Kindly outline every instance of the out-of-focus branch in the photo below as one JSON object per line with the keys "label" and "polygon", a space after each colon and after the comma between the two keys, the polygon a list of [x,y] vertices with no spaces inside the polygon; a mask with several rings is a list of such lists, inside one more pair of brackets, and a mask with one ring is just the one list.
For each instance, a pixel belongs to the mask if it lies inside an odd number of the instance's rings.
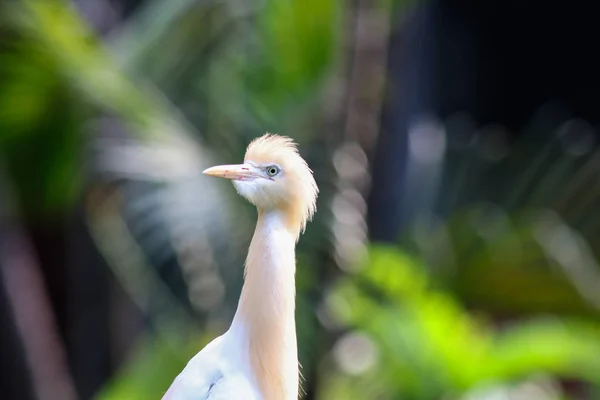
{"label": "out-of-focus branch", "polygon": [[0,271],[12,312],[18,334],[23,344],[27,364],[31,373],[35,392],[39,400],[67,400],[76,399],[75,389],[67,366],[66,355],[58,334],[57,327],[43,281],[42,273],[34,257],[30,242],[15,216],[15,211],[10,202],[9,184],[5,179],[0,179],[1,200],[0,205]]}
{"label": "out-of-focus branch", "polygon": [[388,8],[378,1],[368,0],[358,0],[355,12],[355,24],[353,31],[351,54],[351,69],[348,98],[348,102],[345,114],[345,140],[350,141],[356,141],[369,153],[377,138],[386,78],[387,48],[391,22]]}
{"label": "out-of-focus branch", "polygon": [[346,108],[343,112],[343,138],[334,158],[334,165],[338,174],[338,185],[341,189],[334,199],[334,232],[336,239],[336,256],[338,263],[342,268],[349,267],[349,262],[357,257],[356,249],[365,247],[366,239],[366,204],[364,200],[365,193],[369,187],[370,178],[368,168],[368,156],[377,138],[386,76],[387,46],[390,28],[389,11],[381,2],[370,0],[361,0],[356,3],[354,11],[354,25],[351,30],[349,54],[351,61],[348,82]]}

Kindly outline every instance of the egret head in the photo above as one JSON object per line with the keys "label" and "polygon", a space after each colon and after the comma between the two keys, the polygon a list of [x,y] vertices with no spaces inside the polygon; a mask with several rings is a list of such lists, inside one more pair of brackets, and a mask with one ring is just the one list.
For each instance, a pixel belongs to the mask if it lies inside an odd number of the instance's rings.
{"label": "egret head", "polygon": [[283,212],[290,223],[300,231],[304,230],[307,221],[311,219],[316,209],[316,201],[318,193],[318,189],[311,170],[305,161],[298,153],[297,146],[290,138],[268,133],[252,141],[247,148],[243,164],[215,166],[204,171],[204,174],[232,180],[237,191],[260,210],[266,212],[274,210]]}

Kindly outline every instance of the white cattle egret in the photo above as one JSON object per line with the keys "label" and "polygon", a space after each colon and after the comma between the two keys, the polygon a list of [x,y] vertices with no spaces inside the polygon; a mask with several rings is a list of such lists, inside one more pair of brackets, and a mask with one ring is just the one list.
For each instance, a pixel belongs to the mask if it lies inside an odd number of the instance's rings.
{"label": "white cattle egret", "polygon": [[203,174],[232,180],[239,194],[255,205],[258,211],[258,219],[245,264],[245,279],[236,313],[229,329],[194,356],[170,387],[163,400],[237,399],[250,400],[298,400],[299,378],[295,318],[295,245],[307,222],[315,214],[318,189],[310,169],[298,153],[296,145],[291,139],[273,134],[267,134],[256,139],[248,146],[243,164],[216,166],[205,170]]}

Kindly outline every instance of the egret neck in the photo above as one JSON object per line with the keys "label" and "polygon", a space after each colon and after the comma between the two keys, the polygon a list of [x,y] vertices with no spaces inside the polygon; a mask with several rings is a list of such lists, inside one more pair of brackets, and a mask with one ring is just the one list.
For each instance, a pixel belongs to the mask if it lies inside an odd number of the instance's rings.
{"label": "egret neck", "polygon": [[283,400],[297,400],[299,388],[298,356],[295,323],[295,244],[316,211],[316,203],[319,190],[312,172],[307,163],[299,154],[297,144],[288,137],[268,133],[251,141],[247,148],[243,163],[213,166],[203,171],[205,175],[231,180],[238,193],[258,209],[258,219],[245,266],[245,280],[235,317],[229,330],[212,341],[193,357],[174,381],[164,399],[181,400],[193,398],[212,399]]}
{"label": "egret neck", "polygon": [[259,209],[258,219],[245,264],[245,279],[238,307],[231,328],[238,336],[248,355],[249,366],[257,385],[266,400],[296,400],[298,396],[298,365],[295,320],[295,246],[299,231],[295,232],[284,212],[277,210],[264,211]]}

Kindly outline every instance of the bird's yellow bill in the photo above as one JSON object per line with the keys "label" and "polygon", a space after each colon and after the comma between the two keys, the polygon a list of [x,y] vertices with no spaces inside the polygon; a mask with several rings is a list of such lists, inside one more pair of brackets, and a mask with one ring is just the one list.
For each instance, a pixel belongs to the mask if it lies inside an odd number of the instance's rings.
{"label": "bird's yellow bill", "polygon": [[254,170],[256,169],[252,166],[247,164],[240,164],[236,165],[225,165],[215,166],[207,169],[202,172],[206,175],[233,180],[244,180],[253,179],[261,176]]}

